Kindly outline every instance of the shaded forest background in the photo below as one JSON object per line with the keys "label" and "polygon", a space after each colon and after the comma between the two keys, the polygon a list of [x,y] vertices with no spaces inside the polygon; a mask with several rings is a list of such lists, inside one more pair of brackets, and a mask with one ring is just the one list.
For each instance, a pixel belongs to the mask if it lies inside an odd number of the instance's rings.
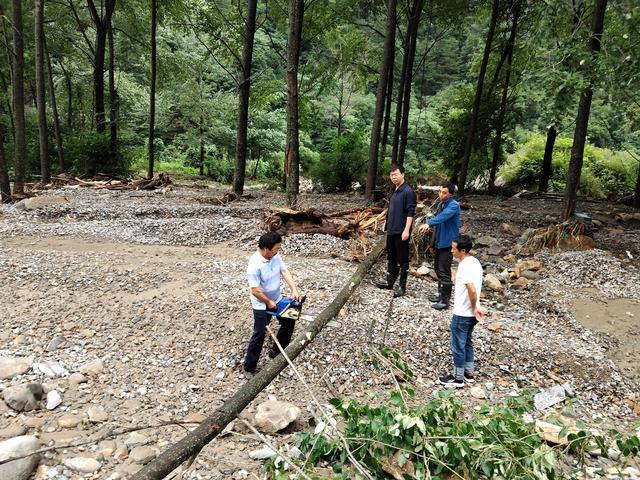
{"label": "shaded forest background", "polygon": [[505,185],[565,193],[565,217],[574,212],[576,194],[618,199],[627,197],[640,207],[640,5],[635,0],[503,0],[481,1],[445,0],[292,0],[250,1],[90,0],[0,0],[0,185],[5,201],[24,195],[24,182],[34,179],[47,183],[62,171],[79,176],[144,174],[151,177],[158,170],[206,175],[242,193],[246,178],[286,189],[289,203],[294,205],[302,174],[320,191],[344,191],[361,184],[374,199],[392,161],[403,164],[410,178],[452,178],[464,192],[470,188],[496,190]]}

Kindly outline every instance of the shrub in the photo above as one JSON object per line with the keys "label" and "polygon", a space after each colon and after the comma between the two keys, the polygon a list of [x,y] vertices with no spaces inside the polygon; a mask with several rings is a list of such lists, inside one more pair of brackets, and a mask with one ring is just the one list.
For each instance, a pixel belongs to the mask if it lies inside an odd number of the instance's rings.
{"label": "shrub", "polygon": [[[636,162],[629,154],[621,152],[614,152],[587,144],[585,150],[579,188],[579,194],[600,198],[611,197],[620,197],[631,193],[635,184]],[[546,140],[546,136],[535,134],[521,149],[511,156],[510,160],[502,169],[500,173],[507,185],[535,188],[540,177]],[[566,183],[566,177],[570,160],[572,138],[560,137],[555,142],[552,163],[552,173],[549,184],[551,191],[563,191]]]}
{"label": "shrub", "polygon": [[363,182],[365,173],[367,157],[366,152],[366,148],[361,134],[357,133],[353,133],[336,138],[333,143],[331,151],[322,159],[312,167],[311,174],[315,184],[319,190],[326,192],[333,192],[338,191],[343,192],[349,190],[355,181]]}

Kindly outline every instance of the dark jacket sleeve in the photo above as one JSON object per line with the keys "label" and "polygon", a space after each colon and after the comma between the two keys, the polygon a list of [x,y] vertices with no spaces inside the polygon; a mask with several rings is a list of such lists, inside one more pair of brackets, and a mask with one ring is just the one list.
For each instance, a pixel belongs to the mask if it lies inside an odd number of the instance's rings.
{"label": "dark jacket sleeve", "polygon": [[416,201],[416,195],[414,191],[410,188],[408,188],[405,194],[405,210],[407,214],[407,217],[415,217]]}

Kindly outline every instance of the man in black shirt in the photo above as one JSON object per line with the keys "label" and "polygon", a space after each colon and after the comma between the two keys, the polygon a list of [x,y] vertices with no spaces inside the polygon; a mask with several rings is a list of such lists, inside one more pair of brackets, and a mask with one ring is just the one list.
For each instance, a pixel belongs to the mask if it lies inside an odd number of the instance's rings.
{"label": "man in black shirt", "polygon": [[406,285],[409,266],[409,239],[415,213],[416,201],[416,195],[409,185],[405,183],[404,167],[392,164],[390,168],[390,180],[395,185],[395,189],[389,201],[386,223],[387,237],[388,272],[386,281],[375,282],[377,287],[383,289],[393,289],[393,285],[400,274],[399,284],[394,293],[394,297],[399,297],[404,295],[406,291]]}

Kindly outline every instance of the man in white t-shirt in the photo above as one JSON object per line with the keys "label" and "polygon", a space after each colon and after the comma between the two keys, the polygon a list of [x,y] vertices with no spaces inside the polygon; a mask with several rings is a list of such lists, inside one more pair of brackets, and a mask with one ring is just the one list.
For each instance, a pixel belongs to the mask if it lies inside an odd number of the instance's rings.
{"label": "man in white t-shirt", "polygon": [[[266,333],[266,328],[275,314],[278,302],[282,299],[281,289],[281,276],[291,289],[291,297],[298,301],[301,299],[292,276],[279,253],[282,239],[279,233],[269,232],[262,235],[259,240],[258,249],[250,258],[247,269],[247,278],[250,289],[254,321],[253,333],[250,339],[244,363],[245,373],[249,376],[255,373],[258,362],[262,349]],[[295,321],[293,319],[277,317],[281,325],[276,338],[283,348],[287,347],[293,334]],[[268,355],[272,358],[276,357],[279,352],[275,345]]]}
{"label": "man in white t-shirt", "polygon": [[483,271],[480,262],[470,254],[472,246],[472,238],[466,235],[461,235],[453,240],[451,249],[453,257],[460,261],[456,275],[454,297],[453,317],[451,323],[451,345],[454,367],[452,374],[439,377],[439,383],[448,388],[462,388],[465,382],[474,382],[474,354],[472,333],[476,324],[484,319],[485,314],[480,308],[479,302],[483,277]]}

